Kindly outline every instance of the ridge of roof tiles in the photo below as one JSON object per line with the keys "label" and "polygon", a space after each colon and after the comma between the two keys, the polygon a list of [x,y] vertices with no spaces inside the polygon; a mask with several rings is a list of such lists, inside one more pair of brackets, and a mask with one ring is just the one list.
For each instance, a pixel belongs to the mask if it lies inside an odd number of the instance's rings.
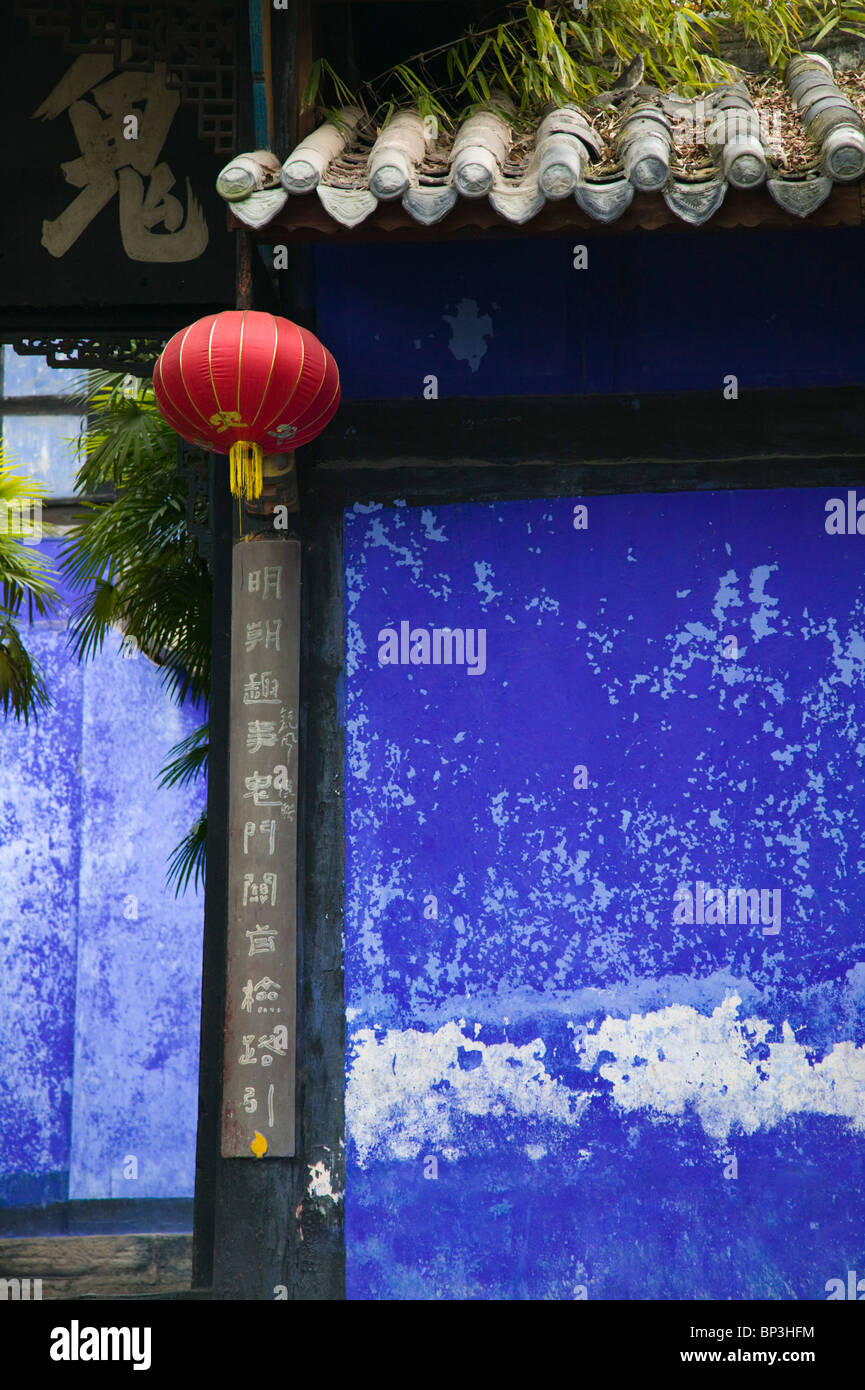
{"label": "ridge of roof tiles", "polygon": [[[459,199],[487,198],[500,217],[519,225],[532,219],[548,202],[572,197],[591,218],[603,223],[615,221],[629,207],[635,192],[660,192],[670,209],[685,222],[700,226],[721,206],[728,188],[751,189],[765,185],[778,205],[799,217],[807,217],[827,199],[835,183],[861,182],[865,176],[865,120],[836,81],[831,63],[819,54],[800,54],[788,61],[782,104],[761,103],[759,81],[718,84],[701,98],[688,99],[641,84],[620,94],[615,91],[583,108],[575,104],[549,108],[528,135],[518,134],[499,111],[512,109],[507,96],[496,94],[497,109],[482,110],[466,118],[449,139],[413,110],[400,110],[376,136],[367,129],[358,107],[343,107],[337,123],[328,120],[298,144],[282,165],[272,152],[256,151],[235,157],[218,175],[217,189],[241,221],[257,230],[273,220],[289,200],[315,192],[330,217],[348,229],[360,224],[383,202],[399,201],[415,222],[427,226],[443,221]],[[790,145],[795,147],[799,167],[786,173]],[[865,111],[865,87],[848,83]]]}

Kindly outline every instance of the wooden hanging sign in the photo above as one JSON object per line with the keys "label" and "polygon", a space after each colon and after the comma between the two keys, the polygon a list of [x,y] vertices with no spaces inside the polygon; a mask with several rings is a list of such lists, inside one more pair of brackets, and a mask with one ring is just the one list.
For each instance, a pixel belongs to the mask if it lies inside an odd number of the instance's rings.
{"label": "wooden hanging sign", "polygon": [[300,543],[294,539],[241,542],[234,545],[233,576],[229,758],[229,858],[227,979],[221,1152],[223,1157],[289,1157],[295,1154],[296,927],[300,598]]}

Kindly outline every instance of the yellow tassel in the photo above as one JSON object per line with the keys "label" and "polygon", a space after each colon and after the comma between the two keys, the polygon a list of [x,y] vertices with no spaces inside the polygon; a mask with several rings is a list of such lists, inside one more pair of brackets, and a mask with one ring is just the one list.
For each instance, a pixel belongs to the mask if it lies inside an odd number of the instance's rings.
{"label": "yellow tassel", "polygon": [[231,445],[229,456],[230,462],[230,486],[232,494],[240,499],[255,500],[262,494],[262,469],[263,455],[261,446],[256,443],[241,441]]}

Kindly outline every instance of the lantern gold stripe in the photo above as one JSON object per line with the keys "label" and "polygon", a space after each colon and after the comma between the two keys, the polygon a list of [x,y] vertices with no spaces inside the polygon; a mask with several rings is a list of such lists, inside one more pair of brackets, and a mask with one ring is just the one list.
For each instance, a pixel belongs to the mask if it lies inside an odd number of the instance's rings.
{"label": "lantern gold stripe", "polygon": [[175,401],[168,390],[162,372],[162,355],[160,355],[155,366],[154,373],[154,385],[157,371],[159,375],[159,385],[162,393],[170,405],[171,410],[179,421],[186,423],[183,413],[178,407]]}
{"label": "lantern gold stripe", "polygon": [[[325,383],[325,379],[328,365],[328,354],[323,344],[319,343],[323,354],[323,372],[319,387],[306,408],[307,412],[311,410],[321,392]],[[312,426],[326,411],[327,407],[310,421],[304,424],[298,432],[304,432]],[[339,388],[339,381],[337,376],[337,391]],[[332,405],[333,395],[328,403]]]}
{"label": "lantern gold stripe", "polygon": [[238,356],[237,397],[237,414],[240,418],[241,379],[243,339],[246,315],[248,311],[244,310],[242,316],[239,339]]}
{"label": "lantern gold stripe", "polygon": [[209,425],[209,421],[200,409],[190,394],[186,383],[182,357],[183,348],[188,335],[196,325],[192,324],[185,330],[180,344],[178,356],[178,361],[181,379],[187,398],[195,411],[201,418],[205,424]]}
{"label": "lantern gold stripe", "polygon": [[217,314],[214,318],[211,328],[208,341],[208,366],[211,385],[217,414],[222,414],[222,408],[218,398],[212,368],[212,339],[218,320],[223,315]]}
{"label": "lantern gold stripe", "polygon": [[274,423],[284,412],[290,404],[297,390],[303,371],[305,360],[305,347],[303,335],[298,326],[293,324],[292,326],[297,328],[301,346],[301,358],[297,376],[292,389],[287,399],[273,417],[263,429],[267,432]]}
{"label": "lantern gold stripe", "polygon": [[299,433],[304,433],[314,426],[322,417],[326,416],[339,392],[339,381],[337,384],[325,409],[318,414],[315,418],[303,426]]}

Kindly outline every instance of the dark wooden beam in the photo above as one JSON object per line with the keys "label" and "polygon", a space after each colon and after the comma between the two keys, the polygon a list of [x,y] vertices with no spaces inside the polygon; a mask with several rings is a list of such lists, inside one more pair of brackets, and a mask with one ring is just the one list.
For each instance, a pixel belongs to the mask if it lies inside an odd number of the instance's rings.
{"label": "dark wooden beam", "polygon": [[213,1281],[218,1169],[219,1165],[228,899],[227,852],[228,834],[228,768],[231,595],[233,504],[225,480],[224,459],[210,455],[210,491],[213,589],[211,625],[212,636],[211,677],[207,819],[208,831],[208,858],[205,885],[197,1139],[194,1205],[192,1287],[209,1288]]}
{"label": "dark wooden beam", "polygon": [[[638,230],[675,229],[686,235],[700,235],[704,228],[799,227],[860,226],[863,221],[863,191],[859,185],[836,186],[824,204],[804,220],[778,207],[766,189],[751,191],[730,190],[719,211],[701,228],[688,225],[669,209],[660,194],[636,194],[630,208],[614,223],[604,225],[587,216],[572,199],[547,204],[536,217],[519,227],[500,217],[486,200],[460,200],[450,214],[434,227],[422,227],[398,203],[382,203],[363,223],[349,230],[328,216],[316,194],[290,198],[278,218],[252,234],[257,242],[268,245],[294,242],[344,242],[476,240],[525,236],[595,235],[620,234]],[[229,228],[242,226],[228,209]]]}
{"label": "dark wooden beam", "polygon": [[[609,470],[635,460],[676,468],[696,461],[715,460],[747,467],[757,459],[812,459],[836,460],[861,470],[865,452],[865,386],[837,388],[743,391],[736,401],[725,400],[721,391],[616,395],[479,398],[344,401],[337,416],[315,444],[314,471],[321,472],[381,465],[435,469],[448,465],[484,467],[499,464],[522,466],[585,464]],[[309,466],[303,449],[296,455],[301,470]]]}

